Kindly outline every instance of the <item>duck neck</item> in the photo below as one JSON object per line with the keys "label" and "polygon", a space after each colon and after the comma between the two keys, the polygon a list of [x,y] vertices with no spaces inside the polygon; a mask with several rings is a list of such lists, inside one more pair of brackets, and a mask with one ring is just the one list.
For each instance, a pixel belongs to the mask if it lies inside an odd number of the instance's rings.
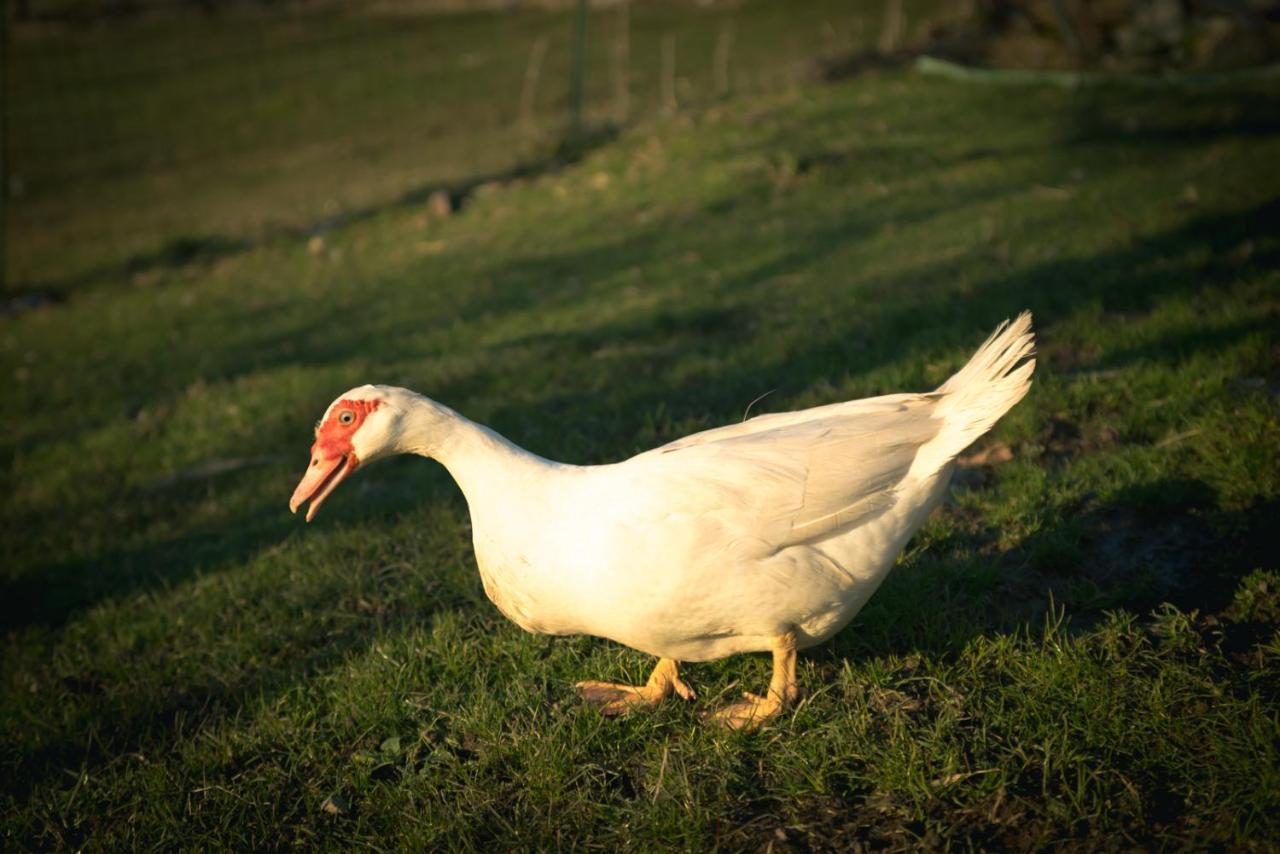
{"label": "duck neck", "polygon": [[544,471],[554,464],[519,447],[490,428],[472,421],[446,406],[421,396],[406,415],[404,431],[398,444],[400,451],[433,458],[445,466],[462,490],[473,512],[480,503],[493,500],[505,492],[515,481]]}

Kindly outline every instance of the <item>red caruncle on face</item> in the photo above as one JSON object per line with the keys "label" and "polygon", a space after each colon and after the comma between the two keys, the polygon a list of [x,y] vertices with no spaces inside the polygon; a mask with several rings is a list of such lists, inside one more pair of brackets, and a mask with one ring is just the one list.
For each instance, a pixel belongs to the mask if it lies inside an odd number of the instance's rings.
{"label": "red caruncle on face", "polygon": [[319,506],[336,487],[359,466],[361,461],[355,453],[352,440],[371,412],[375,411],[383,401],[375,399],[364,400],[342,399],[331,407],[326,417],[316,428],[316,438],[311,450],[311,460],[290,501],[290,510],[295,513],[301,504],[310,501],[307,517],[309,522]]}
{"label": "red caruncle on face", "polygon": [[377,409],[382,401],[376,399],[362,400],[342,399],[332,406],[326,419],[317,426],[315,442],[312,447],[313,458],[317,453],[326,458],[350,456],[353,452],[351,438],[364,422],[370,413]]}

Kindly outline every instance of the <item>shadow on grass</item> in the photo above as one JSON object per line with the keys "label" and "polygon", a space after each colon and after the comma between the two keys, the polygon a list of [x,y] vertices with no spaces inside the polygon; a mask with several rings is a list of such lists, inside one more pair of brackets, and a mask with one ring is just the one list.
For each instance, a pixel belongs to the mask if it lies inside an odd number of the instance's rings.
{"label": "shadow on grass", "polygon": [[1243,511],[1222,511],[1213,490],[1201,480],[1167,478],[1126,488],[1106,500],[1090,499],[1054,514],[1055,521],[1008,549],[998,546],[1000,532],[951,503],[941,510],[953,520],[952,533],[897,568],[852,625],[835,638],[828,649],[812,651],[820,660],[920,653],[937,658],[955,657],[974,638],[996,632],[1036,631],[1054,608],[1062,609],[1074,630],[1088,629],[1108,611],[1124,610],[1144,617],[1166,601],[1185,611],[1217,614],[1228,607],[1242,577],[1273,559],[1277,542],[1271,524],[1279,507],[1275,501],[1259,502]]}
{"label": "shadow on grass", "polygon": [[469,201],[479,187],[494,184],[503,184],[555,173],[571,166],[617,137],[622,128],[612,125],[603,125],[563,140],[544,157],[520,163],[509,169],[460,181],[432,184],[407,190],[389,202],[359,208],[302,226],[279,226],[269,229],[258,239],[246,239],[215,235],[193,235],[176,238],[156,249],[140,253],[124,260],[61,279],[18,284],[19,293],[6,303],[7,308],[1,314],[19,314],[24,310],[64,302],[82,290],[109,281],[157,272],[174,272],[188,267],[211,264],[221,259],[247,252],[265,243],[280,240],[298,240],[369,220],[389,212],[423,205],[435,193],[443,193],[448,199],[452,210],[457,211]]}
{"label": "shadow on grass", "polygon": [[[1280,134],[1280,98],[1271,87],[1256,86],[1240,88],[1189,88],[1177,90],[1166,97],[1153,97],[1149,94],[1103,88],[1086,90],[1078,98],[1067,141],[1068,145],[1117,143],[1127,145],[1135,143],[1198,147],[1215,141],[1237,137],[1270,137]],[[1170,98],[1176,98],[1179,108],[1172,112],[1166,107]]]}
{"label": "shadow on grass", "polygon": [[[804,345],[765,359],[755,352],[750,329],[767,318],[769,296],[751,290],[772,277],[811,266],[877,225],[877,214],[821,226],[797,237],[792,249],[739,275],[725,278],[703,297],[666,305],[650,317],[522,337],[490,347],[482,368],[427,392],[450,403],[500,384],[500,372],[514,350],[527,362],[580,363],[601,349],[623,343],[637,345],[635,354],[590,366],[610,392],[604,412],[598,387],[567,391],[554,383],[487,414],[490,424],[538,453],[575,453],[566,436],[603,449],[595,460],[576,457],[569,462],[600,462],[625,456],[616,450],[635,443],[637,414],[664,411],[670,424],[685,421],[721,422],[738,418],[745,403],[772,388],[787,390],[901,360],[923,365],[943,347],[972,342],[997,320],[1028,306],[1036,312],[1039,332],[1094,300],[1110,311],[1144,311],[1168,295],[1204,288],[1241,270],[1221,267],[1218,259],[1243,241],[1275,232],[1280,224],[1279,199],[1244,211],[1204,216],[1116,251],[1091,257],[1056,260],[990,278],[964,294],[926,292],[893,305],[870,306],[856,328],[829,322],[827,334],[810,336]],[[242,560],[291,531],[292,520],[280,512],[280,523],[270,522],[277,502],[262,503],[249,512],[198,533],[161,544],[103,554],[87,561],[55,562],[34,568],[0,587],[0,618],[6,631],[34,624],[57,626],[81,608],[158,583],[177,584],[203,567]],[[294,346],[296,329],[266,341],[216,354],[210,373],[233,377],[286,361],[339,364],[363,354],[370,339],[380,340],[384,359],[409,360],[422,356],[416,344],[399,345],[418,320],[400,311],[376,329],[340,324],[302,353]],[[515,284],[557,281],[565,270],[596,271],[637,262],[654,250],[670,251],[655,236],[665,225],[643,238],[604,243],[585,251],[517,261],[501,269],[507,290],[468,302],[461,311],[481,313],[521,311],[577,298],[561,284],[535,295]],[[671,375],[681,362],[698,352],[737,355],[737,366],[672,382]],[[888,292],[911,293],[921,282],[946,275],[940,270],[912,270],[900,281],[883,283]],[[1280,262],[1280,253],[1268,245],[1240,263],[1265,270]],[[1165,343],[1150,343],[1148,358],[1160,358]],[[676,437],[657,428],[652,445]],[[1230,343],[1219,336],[1201,341],[1205,347]],[[390,509],[378,504],[365,512],[382,515]],[[927,219],[932,208],[903,215]],[[722,303],[720,297],[740,299],[736,307]],[[868,389],[869,394],[903,389]]]}
{"label": "shadow on grass", "polygon": [[[417,579],[412,609],[404,604],[405,595],[387,594],[391,607],[369,607],[370,590],[404,583],[381,567],[352,562],[349,575],[302,582],[281,578],[281,584],[296,584],[297,590],[276,619],[291,622],[288,631],[256,629],[259,634],[251,659],[215,669],[204,667],[178,667],[162,685],[150,684],[145,691],[121,691],[120,673],[97,673],[84,667],[47,688],[72,698],[64,711],[66,725],[43,737],[37,748],[4,768],[0,778],[9,797],[21,799],[60,769],[75,767],[87,770],[118,761],[122,756],[157,743],[168,744],[216,725],[219,721],[241,714],[246,704],[272,702],[301,682],[339,666],[350,655],[367,649],[373,637],[429,621],[435,612],[473,601],[467,591],[440,585],[428,577]],[[324,619],[294,619],[302,614],[329,613]],[[375,536],[380,525],[365,523]],[[227,602],[229,607],[244,607],[244,603]]]}
{"label": "shadow on grass", "polygon": [[[1034,309],[1039,333],[1096,301],[1108,312],[1145,312],[1167,297],[1208,288],[1241,273],[1242,266],[1220,267],[1217,259],[1235,246],[1280,224],[1280,200],[1237,212],[1206,216],[1116,251],[1090,257],[1057,260],[991,278],[963,294],[925,292],[896,306],[869,305],[864,316],[830,324],[831,334],[807,337],[803,348],[789,349],[771,361],[754,353],[753,335],[769,313],[766,294],[728,308],[713,299],[684,305],[681,312],[670,306],[654,317],[529,336],[501,346],[530,349],[535,358],[581,360],[610,347],[634,347],[641,355],[623,361],[614,371],[627,390],[614,409],[634,425],[635,413],[651,413],[661,407],[675,421],[719,415],[715,423],[739,417],[744,404],[773,387],[790,393],[821,380],[870,371],[896,361],[923,364],[950,345],[968,345],[1000,319],[1028,307]],[[718,285],[718,294],[743,293],[776,275],[807,267],[858,233],[837,227],[805,234],[787,254]],[[559,424],[598,422],[602,404],[597,392],[547,390],[540,396],[539,412],[554,413]],[[672,383],[669,375],[685,358],[703,352],[742,355],[741,367]],[[885,291],[908,293],[921,282],[945,276],[945,269],[915,268],[898,280],[884,283]],[[1233,343],[1225,334],[1196,334],[1167,342],[1180,355],[1189,346],[1214,350]],[[1161,359],[1166,340],[1107,358],[1109,367],[1130,359]],[[1280,251],[1268,247],[1240,263],[1250,269],[1264,270],[1280,262]],[[527,410],[497,410],[493,423],[520,423]],[[869,388],[867,394],[905,390]],[[658,433],[654,443],[677,437]]]}
{"label": "shadow on grass", "polygon": [[[1209,614],[1225,608],[1240,578],[1274,554],[1275,539],[1268,528],[1278,508],[1273,501],[1207,524],[1202,514],[1214,514],[1216,496],[1199,480],[1167,479],[1126,489],[1106,501],[1093,501],[1007,550],[996,545],[998,532],[975,519],[897,569],[852,625],[830,642],[805,653],[826,666],[839,666],[843,660],[919,654],[949,661],[977,636],[1037,629],[1054,606],[1064,609],[1073,629],[1087,627],[1105,610],[1124,609],[1143,615],[1164,600]],[[21,774],[6,785],[11,795],[20,798],[67,766],[90,770],[130,752],[156,747],[236,714],[250,701],[268,705],[300,682],[332,669],[379,637],[427,622],[435,610],[474,604],[467,590],[426,588],[420,578],[410,583],[422,589],[405,599],[413,605],[342,621],[308,620],[283,643],[259,644],[253,664],[205,678],[189,672],[160,691],[120,695],[89,670],[63,681],[61,689],[80,698],[95,697],[92,721],[110,720],[110,731],[74,732],[50,740],[21,761]],[[372,581],[380,569],[354,562],[351,577],[308,585],[305,599],[291,603],[298,612],[333,609],[335,602],[363,598],[355,592],[373,583],[403,587],[404,577]],[[388,536],[385,525],[364,520],[371,536]]]}

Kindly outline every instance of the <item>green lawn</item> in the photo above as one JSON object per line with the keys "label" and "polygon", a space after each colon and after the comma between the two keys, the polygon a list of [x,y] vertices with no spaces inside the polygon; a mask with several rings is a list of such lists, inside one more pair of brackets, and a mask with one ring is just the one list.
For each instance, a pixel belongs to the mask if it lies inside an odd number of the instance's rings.
{"label": "green lawn", "polygon": [[[3,506],[0,838],[5,847],[648,847],[849,850],[854,841],[893,847],[1273,848],[1280,843],[1280,563],[1275,526],[1280,503],[1280,98],[1261,88],[1136,94],[965,86],[900,72],[735,99],[640,122],[570,166],[473,194],[455,217],[423,221],[419,204],[389,204],[328,233],[317,252],[287,233],[217,257],[171,258],[140,279],[99,253],[105,273],[58,304],[2,321],[0,351],[8,392],[0,443],[6,473]],[[831,643],[801,655],[802,705],[756,735],[719,732],[698,714],[768,680],[764,655],[687,668],[700,699],[614,722],[581,705],[570,688],[579,678],[642,679],[652,661],[606,641],[527,636],[487,603],[474,567],[465,502],[438,465],[399,459],[361,470],[307,527],[285,505],[307,459],[312,424],[336,393],[370,380],[423,390],[542,455],[579,463],[611,461],[702,427],[739,420],[751,399],[774,389],[753,411],[774,411],[939,384],[997,323],[1027,307],[1036,313],[1040,357],[1033,391],[978,447],[990,464],[972,466],[859,618]]]}

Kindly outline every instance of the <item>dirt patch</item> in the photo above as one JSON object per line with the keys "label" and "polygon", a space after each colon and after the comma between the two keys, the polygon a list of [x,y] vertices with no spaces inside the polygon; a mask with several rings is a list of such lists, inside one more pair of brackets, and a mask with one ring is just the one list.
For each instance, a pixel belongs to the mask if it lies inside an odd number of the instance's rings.
{"label": "dirt patch", "polygon": [[1014,456],[1012,449],[1005,443],[997,441],[989,441],[975,446],[970,452],[957,458],[955,471],[951,483],[962,488],[975,489],[984,487],[988,482],[995,468],[1012,460]]}
{"label": "dirt patch", "polygon": [[[1011,547],[981,509],[950,501],[940,509],[951,531],[945,549],[975,555],[997,566],[998,585],[981,598],[992,627],[1008,627],[1040,618],[1051,602],[1070,611],[1072,630],[1086,630],[1108,610],[1122,609],[1144,616],[1166,602],[1187,613],[1218,614],[1231,607],[1242,578],[1255,569],[1275,569],[1280,542],[1273,520],[1280,517],[1280,501],[1261,501],[1242,511],[1220,509],[1214,490],[1200,480],[1171,478],[1130,488],[1106,497],[1091,495],[1053,511],[1051,522]],[[1047,426],[1042,437],[1053,455],[1067,457],[1094,443],[1110,441],[1109,436],[1061,422]],[[980,463],[1001,457],[998,449],[973,454],[968,467],[957,470],[964,488],[982,488],[994,469]],[[1234,613],[1226,615],[1235,621],[1264,621],[1268,618]]]}

